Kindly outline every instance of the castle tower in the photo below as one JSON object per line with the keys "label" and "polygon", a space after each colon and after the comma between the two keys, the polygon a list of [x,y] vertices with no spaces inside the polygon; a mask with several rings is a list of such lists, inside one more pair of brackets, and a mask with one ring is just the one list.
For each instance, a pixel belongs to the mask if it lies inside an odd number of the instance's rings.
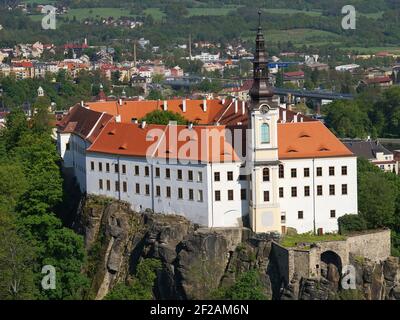
{"label": "castle tower", "polygon": [[278,148],[277,125],[279,117],[279,107],[273,100],[273,92],[268,81],[268,59],[265,47],[265,42],[261,26],[261,12],[259,12],[259,25],[256,40],[256,50],[253,63],[254,71],[253,80],[253,85],[249,92],[251,99],[248,111],[248,127],[251,134],[247,134],[247,161],[249,170],[249,182],[251,198],[249,204],[250,223],[252,230],[259,233],[264,232],[281,232],[281,216],[279,204],[278,183],[279,160],[278,159]]}

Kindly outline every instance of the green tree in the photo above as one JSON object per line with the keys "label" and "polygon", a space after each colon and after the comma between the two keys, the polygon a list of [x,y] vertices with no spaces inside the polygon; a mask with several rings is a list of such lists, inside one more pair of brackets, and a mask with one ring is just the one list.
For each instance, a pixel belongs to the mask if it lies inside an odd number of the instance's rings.
{"label": "green tree", "polygon": [[37,292],[34,281],[34,273],[33,269],[35,256],[35,251],[32,245],[17,234],[16,228],[0,219],[0,300],[11,300],[34,299]]}
{"label": "green tree", "polygon": [[166,125],[171,121],[175,121],[179,125],[184,125],[188,123],[188,119],[187,121],[183,116],[178,113],[175,113],[171,111],[166,111],[156,110],[149,113],[143,118],[142,117],[141,121],[145,121],[149,124],[155,124]]}
{"label": "green tree", "polygon": [[109,292],[105,298],[107,300],[150,300],[154,298],[153,294],[153,290],[154,282],[157,276],[156,273],[161,267],[161,262],[156,259],[143,259],[138,263],[136,274],[133,280],[127,283],[128,284],[122,283],[117,285],[114,289]]}
{"label": "green tree", "polygon": [[147,100],[162,100],[164,99],[162,93],[158,90],[151,89],[147,97]]}
{"label": "green tree", "polygon": [[241,274],[236,282],[231,286],[227,288],[221,288],[213,294],[214,298],[218,299],[239,300],[267,300],[268,298],[266,294],[260,278],[260,274],[258,270],[254,269],[249,271],[248,271]]}

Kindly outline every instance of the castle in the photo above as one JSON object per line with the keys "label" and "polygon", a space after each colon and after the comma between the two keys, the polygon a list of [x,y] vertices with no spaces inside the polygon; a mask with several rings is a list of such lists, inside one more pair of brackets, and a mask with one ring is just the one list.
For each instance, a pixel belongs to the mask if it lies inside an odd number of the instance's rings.
{"label": "castle", "polygon": [[[199,100],[133,101],[120,99],[109,102],[103,93],[97,102],[82,103],[71,108],[68,114],[57,125],[58,150],[63,160],[64,167],[72,169],[82,191],[89,194],[102,195],[129,202],[134,210],[141,211],[149,209],[159,213],[183,215],[195,223],[209,227],[239,227],[247,220],[254,232],[285,232],[289,226],[301,233],[321,229],[325,232],[338,231],[337,219],[344,214],[357,214],[357,158],[322,123],[286,109],[279,105],[268,82],[268,62],[262,30],[259,25],[256,40],[253,85],[249,93],[252,101],[246,102],[235,99],[219,100]],[[177,112],[191,122],[184,126],[171,123],[167,125],[153,125],[139,120],[153,110]]]}

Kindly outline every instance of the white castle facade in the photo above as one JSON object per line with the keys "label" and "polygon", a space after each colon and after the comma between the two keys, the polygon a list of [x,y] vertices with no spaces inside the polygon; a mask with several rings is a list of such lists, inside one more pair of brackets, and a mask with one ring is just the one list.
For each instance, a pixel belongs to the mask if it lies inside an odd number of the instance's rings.
{"label": "white castle facade", "polygon": [[[268,84],[267,61],[262,33],[259,28],[254,65],[254,83],[250,92],[251,102],[247,103],[236,100],[188,100],[150,101],[100,101],[74,106],[58,125],[58,148],[65,167],[72,169],[82,192],[114,198],[130,203],[133,209],[139,211],[150,209],[157,213],[183,215],[195,223],[209,227],[237,227],[248,224],[255,232],[284,232],[289,226],[301,233],[321,229],[325,232],[333,232],[338,230],[337,219],[344,214],[357,214],[357,158],[323,124],[285,109],[278,105]],[[178,112],[195,125],[181,126],[172,125],[150,125],[137,121],[153,110]],[[217,139],[224,147],[216,147],[206,134],[212,132],[217,135]],[[238,140],[233,132],[245,132]]]}

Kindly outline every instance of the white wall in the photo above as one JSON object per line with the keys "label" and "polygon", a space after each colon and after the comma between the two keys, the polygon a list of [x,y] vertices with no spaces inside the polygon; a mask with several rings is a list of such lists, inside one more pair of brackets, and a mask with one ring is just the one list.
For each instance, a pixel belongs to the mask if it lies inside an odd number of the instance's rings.
{"label": "white wall", "polygon": [[[108,155],[93,153],[88,153],[86,162],[88,187],[86,191],[90,194],[103,195],[129,202],[134,210],[139,211],[150,209],[157,213],[174,214],[183,215],[193,222],[207,226],[209,225],[208,217],[209,207],[207,199],[209,199],[207,185],[207,165],[203,164],[195,165],[196,164],[184,165],[179,164],[169,165],[157,163],[152,164],[148,162],[146,158],[120,157],[113,155]],[[178,188],[182,188],[183,192],[183,199],[178,199]],[[135,176],[134,165],[138,165],[140,170],[139,176]],[[115,182],[120,180],[120,192],[115,191]],[[114,166],[119,161],[120,173],[115,173]],[[150,195],[145,195],[145,187],[147,183],[150,187]],[[106,180],[110,180],[111,187],[110,191],[106,191]],[[167,199],[167,186],[171,187],[171,197]],[[193,181],[189,181],[188,176],[189,171],[193,171]],[[161,196],[156,196],[156,186],[160,186]],[[99,161],[103,163],[103,170],[99,173],[98,166]],[[99,190],[99,179],[103,179],[103,190]],[[166,170],[167,166],[170,170],[170,178],[166,179]],[[136,183],[140,184],[140,194],[136,194]],[[193,200],[189,200],[189,189],[193,190]],[[178,170],[182,170],[182,180],[178,180]],[[124,180],[127,184],[127,192],[123,192],[123,184]],[[199,201],[199,190],[203,191],[203,200]],[[110,172],[106,173],[106,163],[110,163]],[[145,166],[149,167],[149,176],[145,176]],[[160,177],[156,177],[156,168],[160,168]],[[202,181],[198,181],[198,172],[202,172]],[[93,161],[95,165],[95,170],[91,171],[91,162]],[[122,165],[126,165],[126,174],[123,174]]]}
{"label": "white wall", "polygon": [[[286,226],[296,228],[299,233],[313,231],[314,227],[314,214],[315,216],[315,225],[316,229],[323,228],[324,232],[332,232],[338,230],[337,219],[344,214],[358,214],[357,201],[357,161],[355,157],[345,157],[341,158],[330,158],[287,160],[282,161],[285,168],[285,177],[278,180],[278,187],[284,187],[284,198],[279,200],[281,211],[286,213]],[[323,185],[323,196],[317,196],[317,185]],[[304,186],[310,186],[310,197],[304,197]],[[291,168],[297,168],[297,178],[291,178]],[[329,185],[335,185],[335,195],[329,195]],[[297,197],[291,197],[291,187],[297,187]],[[329,176],[329,167],[335,166],[335,176]],[[342,184],[347,184],[347,195],[342,195]],[[304,177],[304,168],[310,168],[310,177]],[[341,170],[341,166],[347,166],[347,175],[342,175]],[[317,176],[317,167],[322,167],[322,177]],[[330,215],[330,210],[336,210],[336,217],[331,219]],[[304,219],[298,219],[298,211],[303,211]]]}
{"label": "white wall", "polygon": [[[241,181],[239,179],[241,163],[215,163],[208,166],[207,175],[207,180],[209,188],[208,200],[210,204],[209,223],[209,227],[240,227],[242,222],[242,217],[248,215],[249,211],[249,206],[248,201],[250,194],[247,180]],[[247,200],[243,201],[241,199],[241,189],[243,188],[247,190]],[[215,191],[220,191],[221,197],[221,201],[215,201]],[[228,190],[233,190],[234,196],[233,200],[228,200]],[[214,181],[214,172],[219,172],[220,176],[220,181]],[[228,182],[227,172],[233,172],[233,180]]]}

